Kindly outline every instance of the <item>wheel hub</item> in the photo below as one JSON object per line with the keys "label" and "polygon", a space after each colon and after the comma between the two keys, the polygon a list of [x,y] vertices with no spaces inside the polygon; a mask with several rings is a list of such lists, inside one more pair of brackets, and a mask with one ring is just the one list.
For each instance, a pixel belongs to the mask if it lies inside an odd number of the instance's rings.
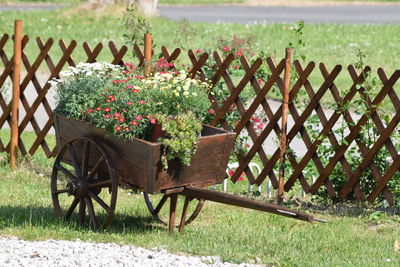
{"label": "wheel hub", "polygon": [[87,182],[81,180],[76,183],[69,182],[66,187],[68,195],[74,195],[78,197],[84,197],[88,195],[89,191],[89,186]]}

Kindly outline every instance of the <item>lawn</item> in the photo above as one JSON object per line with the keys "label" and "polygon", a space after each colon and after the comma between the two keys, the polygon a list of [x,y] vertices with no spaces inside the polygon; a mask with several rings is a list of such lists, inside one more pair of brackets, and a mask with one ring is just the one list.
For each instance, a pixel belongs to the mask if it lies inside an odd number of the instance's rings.
{"label": "lawn", "polygon": [[[302,222],[265,213],[207,202],[198,219],[186,227],[183,235],[176,233],[170,234],[166,227],[153,220],[146,208],[141,194],[119,188],[116,214],[111,226],[103,232],[97,233],[76,224],[59,221],[53,213],[50,192],[49,178],[51,171],[52,160],[47,160],[39,153],[33,157],[20,159],[20,167],[15,171],[9,170],[5,154],[0,162],[0,235],[10,235],[29,240],[61,239],[66,240],[73,240],[77,238],[87,241],[124,243],[150,248],[161,246],[171,252],[180,252],[196,255],[218,255],[225,261],[240,263],[258,261],[276,266],[397,266],[400,262],[400,252],[397,245],[400,240],[400,220],[398,216],[390,216],[385,213],[377,212],[372,213],[374,209],[364,209],[348,205],[338,205],[325,210],[302,209],[316,217],[329,221],[327,224]],[[265,195],[255,198],[265,200]],[[245,184],[240,184],[236,187],[245,187]],[[32,136],[27,136],[28,140],[32,140]]]}
{"label": "lawn", "polygon": [[[302,209],[318,218],[327,220],[328,224],[311,224],[269,214],[216,204],[208,202],[197,220],[185,229],[185,235],[169,234],[166,227],[153,220],[146,209],[141,195],[120,188],[115,218],[110,228],[103,232],[96,233],[75,224],[58,221],[53,213],[49,185],[49,179],[53,160],[45,158],[41,152],[33,156],[20,159],[19,170],[11,171],[8,166],[6,154],[0,155],[0,235],[10,235],[29,240],[57,239],[72,240],[78,238],[89,241],[125,243],[149,248],[161,246],[171,251],[197,255],[219,255],[224,261],[237,262],[252,262],[258,258],[262,263],[280,266],[398,266],[400,262],[400,252],[397,245],[400,240],[400,217],[376,211],[372,207],[360,208],[349,205],[339,205],[326,209]],[[398,25],[349,25],[311,24],[305,26],[303,38],[308,44],[297,53],[305,54],[307,61],[326,62],[330,68],[337,64],[347,65],[356,62],[357,47],[363,49],[367,55],[366,62],[374,68],[383,67],[388,73],[400,68],[398,44],[400,40]],[[24,18],[24,32],[32,37],[25,53],[31,57],[38,54],[33,38],[40,36],[45,39],[51,37],[81,42],[88,41],[92,47],[98,42],[106,42],[111,39],[119,45],[123,45],[121,13],[107,11],[101,15],[82,10],[63,9],[51,12],[34,11],[28,14],[19,12],[2,12],[0,18],[0,33],[13,33],[13,19]],[[198,34],[187,38],[186,48],[207,50],[215,47],[219,37],[230,38],[234,35],[245,38],[248,32],[255,33],[254,52],[281,58],[289,42],[293,41],[292,24],[249,24],[245,25],[192,23]],[[161,45],[175,47],[174,37],[179,23],[159,18],[150,21],[157,51]],[[230,187],[231,192],[240,193],[245,191],[246,181]],[[76,61],[83,60],[83,50],[73,56]],[[25,132],[24,140],[32,142],[33,135]],[[49,145],[54,147],[54,137],[48,136]],[[60,53],[52,49],[52,56],[60,58]],[[100,60],[109,60],[109,56],[103,55]],[[8,132],[2,131],[1,135],[4,139]],[[263,193],[258,199],[265,200]],[[10,42],[6,49],[11,50]]]}

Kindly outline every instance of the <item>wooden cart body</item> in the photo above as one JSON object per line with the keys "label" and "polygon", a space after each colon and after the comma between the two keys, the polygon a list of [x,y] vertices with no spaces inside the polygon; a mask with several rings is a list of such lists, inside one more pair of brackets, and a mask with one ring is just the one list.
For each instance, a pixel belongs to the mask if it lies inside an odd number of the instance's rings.
{"label": "wooden cart body", "polygon": [[[168,170],[164,169],[161,162],[162,144],[138,139],[127,140],[123,138],[112,136],[106,136],[105,131],[95,127],[83,121],[67,118],[56,114],[55,125],[58,150],[62,148],[66,142],[73,139],[83,137],[89,137],[99,142],[112,160],[115,171],[118,178],[118,183],[133,188],[152,194],[159,193],[164,190],[184,186],[195,186],[204,188],[210,185],[222,183],[226,176],[226,168],[235,138],[235,133],[228,132],[217,128],[205,125],[201,135],[196,153],[192,159],[191,166],[186,167],[182,167],[176,162],[169,162]],[[78,148],[78,158],[81,153]]]}
{"label": "wooden cart body", "polygon": [[[194,220],[202,209],[205,200],[268,212],[292,218],[310,222],[317,220],[310,215],[295,211],[276,205],[239,197],[224,193],[205,189],[207,186],[221,183],[226,177],[226,169],[236,134],[208,126],[204,126],[195,155],[192,159],[191,166],[183,167],[176,162],[168,162],[168,170],[164,169],[161,162],[162,144],[150,142],[139,139],[128,140],[113,136],[106,136],[105,131],[92,126],[85,122],[56,115],[55,123],[58,152],[53,168],[51,187],[54,210],[57,216],[68,221],[75,209],[79,206],[78,216],[80,224],[84,224],[87,209],[91,225],[94,230],[104,229],[110,222],[113,216],[116,205],[118,184],[143,191],[145,202],[151,214],[161,222],[168,224],[159,217],[159,213],[169,198],[170,204],[168,223],[170,231],[174,230],[178,195],[184,196],[185,200],[179,225],[179,231],[183,232],[184,226]],[[66,195],[71,198],[71,203],[67,209],[63,210],[60,204],[59,195]],[[163,196],[156,206],[153,205],[148,195],[162,192]],[[198,204],[187,220],[189,202],[196,199]],[[105,212],[105,216],[97,216],[93,203],[96,203]],[[107,189],[109,193],[109,198],[103,200],[100,193],[103,189]],[[66,177],[66,184],[60,185],[61,173]],[[73,166],[72,170],[66,166]]]}

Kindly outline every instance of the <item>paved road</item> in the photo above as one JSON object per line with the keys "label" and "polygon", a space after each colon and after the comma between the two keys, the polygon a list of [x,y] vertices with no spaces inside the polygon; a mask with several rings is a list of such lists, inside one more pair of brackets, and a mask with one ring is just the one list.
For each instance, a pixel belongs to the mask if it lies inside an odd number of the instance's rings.
{"label": "paved road", "polygon": [[29,5],[7,5],[1,6],[0,4],[0,12],[3,11],[24,11],[43,10],[52,10],[63,7],[66,5],[64,4],[49,4],[35,5],[31,5],[27,4]]}
{"label": "paved road", "polygon": [[[171,20],[180,20],[184,17],[190,21],[203,22],[255,23],[270,23],[274,22],[291,23],[301,19],[308,23],[345,23],[360,24],[369,23],[378,24],[385,23],[400,24],[400,4],[386,5],[359,5],[317,6],[290,7],[286,6],[226,6],[222,5],[198,6],[160,6],[160,15]],[[18,5],[0,6],[0,12],[14,10],[25,11],[40,10],[50,10],[62,7],[65,5],[49,5]]]}
{"label": "paved road", "polygon": [[173,20],[180,20],[184,17],[190,21],[201,22],[218,22],[241,23],[262,23],[264,22],[269,23],[274,22],[293,23],[300,19],[308,23],[347,23],[358,24],[371,23],[375,24],[388,23],[400,24],[400,4],[395,4],[391,5],[377,5],[355,6],[308,6],[300,7],[268,6],[198,6],[194,7],[188,6],[160,6],[160,16]]}

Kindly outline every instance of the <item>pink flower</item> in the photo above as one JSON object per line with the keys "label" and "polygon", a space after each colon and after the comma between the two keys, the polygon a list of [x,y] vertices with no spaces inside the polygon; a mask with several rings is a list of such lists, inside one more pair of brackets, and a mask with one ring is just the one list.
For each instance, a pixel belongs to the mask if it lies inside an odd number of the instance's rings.
{"label": "pink flower", "polygon": [[134,93],[138,93],[140,91],[137,89],[133,89],[132,92]]}
{"label": "pink flower", "polygon": [[117,84],[115,83],[120,83],[120,80],[113,80],[112,83]]}
{"label": "pink flower", "polygon": [[103,110],[106,112],[110,112],[111,109],[108,107]]}
{"label": "pink flower", "polygon": [[105,114],[104,117],[106,119],[110,119],[111,117],[111,115],[109,114]]}
{"label": "pink flower", "polygon": [[140,105],[141,104],[145,104],[146,102],[143,100],[139,100]]}
{"label": "pink flower", "polygon": [[96,110],[97,111],[101,111],[103,109],[101,107],[97,107]]}
{"label": "pink flower", "polygon": [[222,49],[223,51],[228,52],[229,50],[229,48],[225,46],[223,46]]}
{"label": "pink flower", "polygon": [[122,126],[118,126],[114,129],[117,131],[121,131],[123,127]]}
{"label": "pink flower", "polygon": [[130,85],[126,87],[128,88],[126,89],[133,89],[135,87],[131,85]]}
{"label": "pink flower", "polygon": [[120,113],[116,113],[112,114],[115,115],[113,116],[118,118],[122,115]]}
{"label": "pink flower", "polygon": [[121,117],[119,118],[118,119],[119,122],[124,122],[126,120],[122,117]]}
{"label": "pink flower", "polygon": [[143,117],[141,115],[137,115],[136,118],[136,120],[142,120]]}
{"label": "pink flower", "polygon": [[208,113],[209,111],[209,114],[215,114],[215,111],[213,109],[209,109]]}
{"label": "pink flower", "polygon": [[240,176],[237,181],[243,181],[244,179],[244,177],[242,176]]}
{"label": "pink flower", "polygon": [[126,104],[130,106],[131,105],[134,103],[132,101],[128,101]]}
{"label": "pink flower", "polygon": [[133,68],[134,68],[132,63],[126,62],[128,63],[125,63],[123,64],[131,70],[133,70]]}
{"label": "pink flower", "polygon": [[241,52],[237,52],[237,56],[242,56],[243,54]]}
{"label": "pink flower", "polygon": [[122,83],[126,83],[127,81],[127,79],[125,79],[121,80]]}
{"label": "pink flower", "polygon": [[229,170],[228,173],[229,176],[233,176],[234,172],[233,170]]}
{"label": "pink flower", "polygon": [[137,121],[133,121],[130,123],[134,126],[137,126],[138,124],[138,122]]}
{"label": "pink flower", "polygon": [[259,123],[257,126],[258,129],[263,129],[264,125],[263,123]]}
{"label": "pink flower", "polygon": [[154,118],[151,118],[150,121],[151,124],[156,124],[157,122],[158,121]]}
{"label": "pink flower", "polygon": [[144,77],[137,75],[133,76],[138,79],[144,79]]}
{"label": "pink flower", "polygon": [[258,123],[259,122],[261,122],[259,118],[255,117],[252,117],[251,120]]}

